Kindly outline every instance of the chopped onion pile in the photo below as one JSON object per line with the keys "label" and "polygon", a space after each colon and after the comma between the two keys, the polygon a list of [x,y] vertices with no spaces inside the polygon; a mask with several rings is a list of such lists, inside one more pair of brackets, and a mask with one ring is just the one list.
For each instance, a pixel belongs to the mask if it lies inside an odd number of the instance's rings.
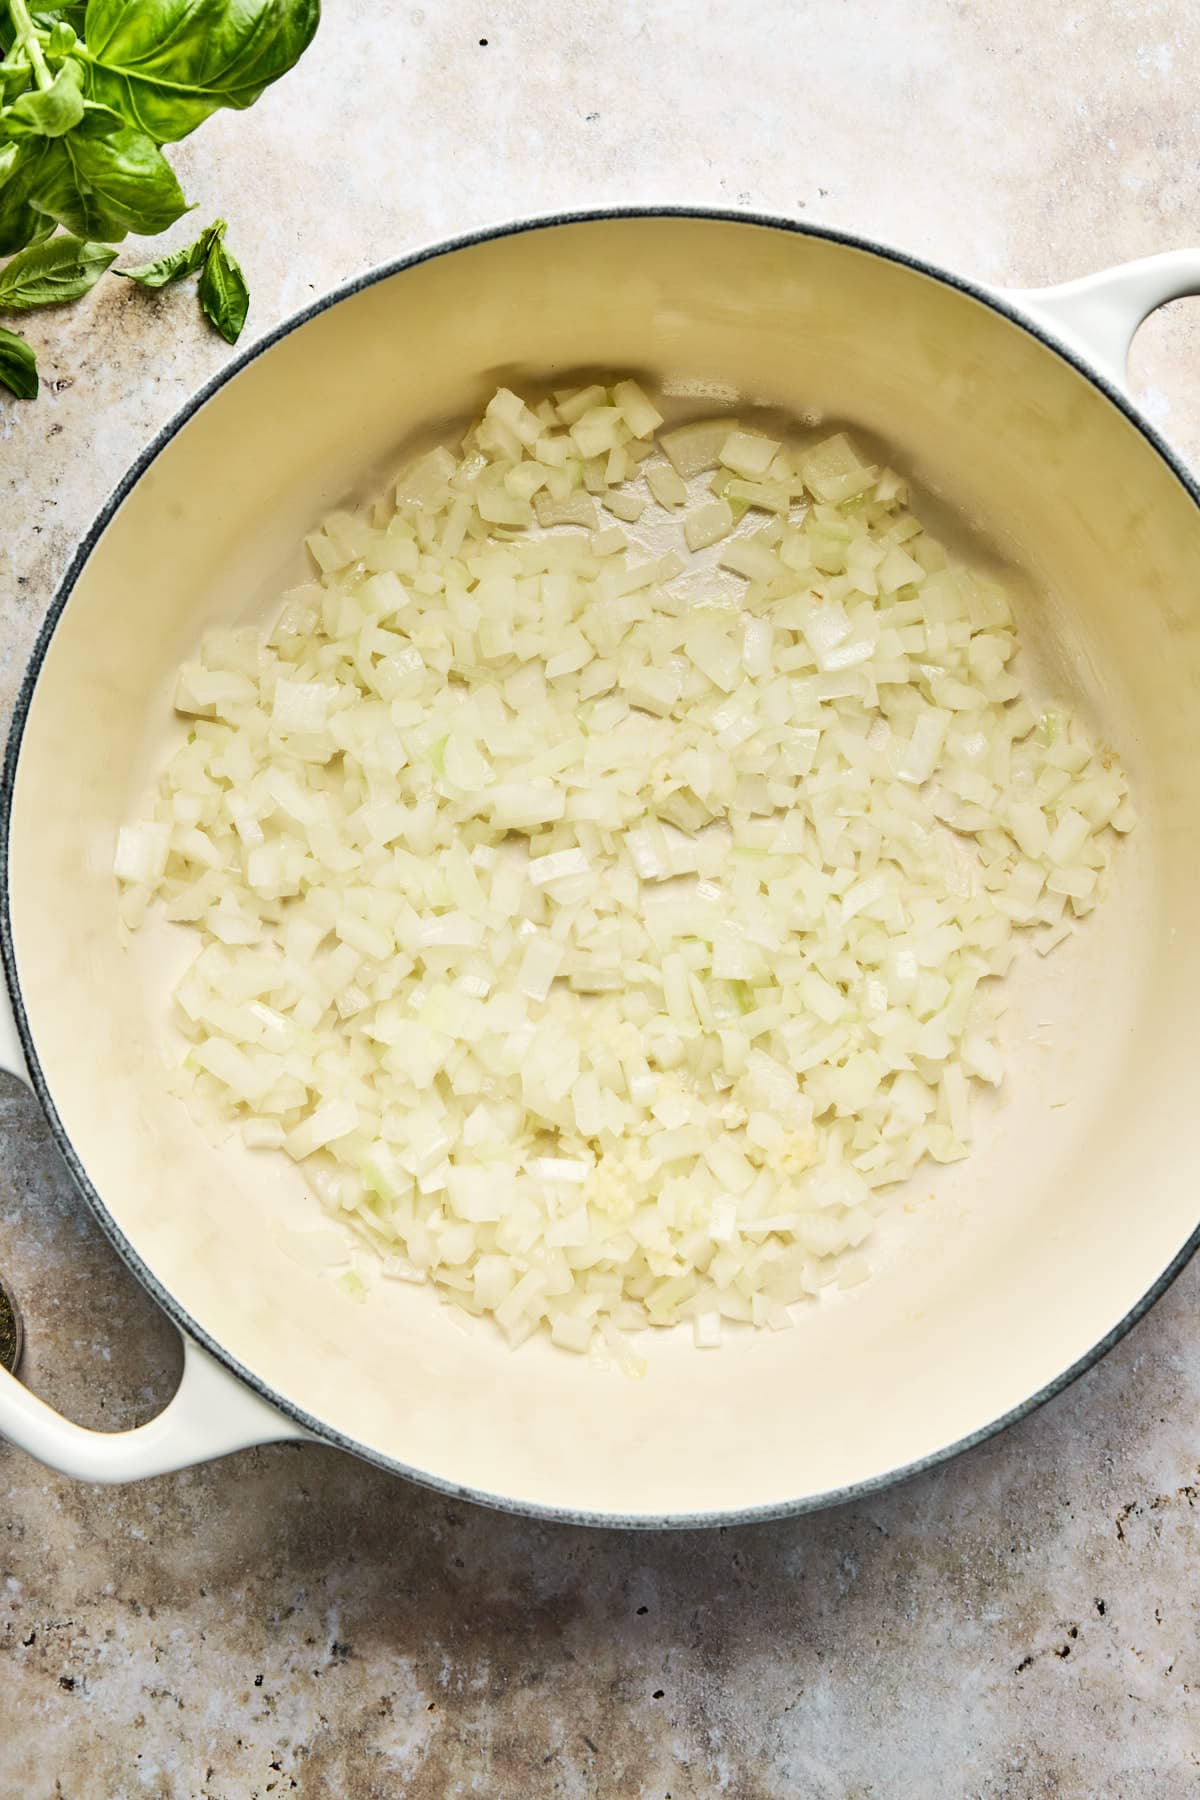
{"label": "chopped onion pile", "polygon": [[[1017,642],[1003,589],[951,563],[908,510],[900,477],[863,461],[844,435],[798,449],[723,417],[656,434],[664,421],[633,381],[526,402],[502,389],[460,447],[422,455],[373,508],[335,514],[307,541],[319,576],[288,594],[272,631],[215,630],[179,675],[176,706],[196,722],[165,774],[153,820],[121,830],[115,862],[126,923],[137,925],[152,895],[203,942],[175,997],[196,1094],[233,1111],[249,1145],[286,1151],[327,1206],[403,1274],[496,1321],[512,1345],[545,1323],[555,1344],[634,1363],[624,1333],[690,1319],[697,1345],[718,1345],[724,1320],[786,1326],[789,1304],[868,1273],[861,1251],[891,1188],[927,1157],[946,1163],[967,1154],[972,1084],[1001,1082],[997,993],[1022,927],[1047,951],[1095,904],[1113,836],[1134,822],[1122,772],[1065,713],[1037,713],[1012,669]],[[644,515],[677,536],[678,549],[652,557],[624,535]]]}

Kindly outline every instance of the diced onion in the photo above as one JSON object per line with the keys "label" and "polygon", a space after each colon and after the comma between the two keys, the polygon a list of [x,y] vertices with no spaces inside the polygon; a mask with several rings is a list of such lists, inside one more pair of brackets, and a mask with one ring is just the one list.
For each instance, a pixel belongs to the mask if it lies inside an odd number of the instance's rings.
{"label": "diced onion", "polygon": [[[153,896],[200,946],[175,995],[190,1093],[238,1118],[246,1146],[296,1160],[324,1206],[402,1281],[430,1280],[452,1305],[492,1318],[514,1346],[542,1327],[558,1347],[642,1372],[627,1332],[689,1321],[697,1347],[719,1347],[728,1323],[783,1329],[790,1307],[866,1280],[874,1216],[925,1158],[948,1163],[968,1153],[973,1084],[1002,1082],[998,989],[1023,929],[1048,953],[1099,900],[1114,841],[1136,821],[1116,759],[1061,710],[1040,714],[1023,696],[1005,591],[952,562],[907,510],[906,484],[863,458],[846,435],[794,443],[719,416],[669,429],[643,388],[627,379],[531,401],[502,388],[459,448],[427,451],[369,508],[335,513],[307,539],[317,578],[285,595],[273,629],[212,632],[177,677],[176,704],[192,727],[164,773],[153,817],[120,829],[114,856],[124,923],[135,927]],[[597,501],[632,527],[650,503],[682,514],[678,553],[653,555],[597,518]]]}

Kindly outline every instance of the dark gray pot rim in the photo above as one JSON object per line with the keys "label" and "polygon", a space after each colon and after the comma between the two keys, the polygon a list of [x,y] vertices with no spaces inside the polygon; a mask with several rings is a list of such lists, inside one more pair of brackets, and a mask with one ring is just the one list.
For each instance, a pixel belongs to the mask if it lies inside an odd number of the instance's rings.
{"label": "dark gray pot rim", "polygon": [[983,1442],[1054,1398],[1097,1362],[1150,1310],[1200,1247],[1199,1226],[1161,1275],[1119,1322],[1083,1356],[1023,1402],[973,1432],[920,1459],[870,1479],[824,1493],[747,1508],[689,1514],[622,1515],[537,1504],[459,1484],[402,1463],[335,1430],[280,1396],[205,1331],[153,1274],[113,1218],[79,1158],[62,1123],[38,1058],[18,979],[12,931],[8,870],[11,807],[18,757],[33,693],[52,636],[86,561],[123,500],[168,443],[208,399],[278,341],[334,305],[409,268],[479,243],[565,225],[624,219],[687,218],[742,225],[835,243],[910,269],[973,298],[1047,346],[1100,390],[1162,459],[1196,505],[1200,505],[1200,487],[1173,450],[1119,388],[995,292],[916,257],[855,234],[763,214],[704,207],[647,205],[591,209],[544,215],[480,229],[415,250],[349,280],[281,323],[206,382],[156,435],[113,490],[76,551],[40,629],[17,697],[0,784],[0,953],[18,1032],[33,1086],[62,1156],[109,1242],[174,1324],[266,1402],[323,1442],[447,1496],[521,1516],[576,1525],[649,1530],[744,1525],[813,1512],[871,1495],[941,1464]]}

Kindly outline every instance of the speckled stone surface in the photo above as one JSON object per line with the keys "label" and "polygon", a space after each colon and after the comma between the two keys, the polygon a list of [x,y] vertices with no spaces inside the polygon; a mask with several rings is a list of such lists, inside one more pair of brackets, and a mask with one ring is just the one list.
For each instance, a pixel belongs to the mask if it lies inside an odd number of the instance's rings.
{"label": "speckled stone surface", "polygon": [[[859,1506],[776,1526],[659,1538],[535,1526],[435,1498],[323,1449],[281,1447],[124,1491],[79,1487],[0,1445],[0,1800],[258,1800],[259,1796],[626,1800],[959,1800],[1170,1800],[1200,1792],[1200,1266],[1193,1266],[1110,1358],[1045,1410],[951,1465]],[[247,115],[216,118],[176,153],[202,219],[221,210],[254,286],[249,338],[342,279],[423,240],[520,213],[612,201],[689,200],[763,208],[875,234],[987,279],[1030,285],[1200,239],[1200,14],[1184,0],[956,3],[952,0],[761,0],[752,10],[703,0],[443,1],[423,7],[328,0],[322,34],[300,70]],[[123,467],[226,353],[180,293],[155,300],[111,281],[75,311],[33,320],[47,388],[37,407],[0,404],[0,703],[9,706],[38,623],[75,543]],[[0,1263],[27,1316],[29,1384],[80,1421],[115,1428],[148,1418],[170,1394],[180,1359],[173,1333],[109,1250],[76,1197],[28,1095],[0,1083]],[[1143,403],[1185,453],[1200,453],[1200,308],[1162,313],[1138,339],[1134,379]]]}

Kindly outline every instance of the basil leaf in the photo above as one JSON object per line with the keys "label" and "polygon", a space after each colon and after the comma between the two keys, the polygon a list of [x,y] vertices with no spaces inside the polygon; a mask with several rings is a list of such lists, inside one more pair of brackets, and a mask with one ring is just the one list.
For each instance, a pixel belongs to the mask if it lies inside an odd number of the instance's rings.
{"label": "basil leaf", "polygon": [[16,333],[0,328],[0,385],[7,386],[18,398],[33,399],[37,397],[39,385],[35,354],[32,348]]}
{"label": "basil leaf", "polygon": [[70,236],[59,236],[40,246],[25,248],[0,269],[0,309],[24,310],[73,301],[85,295],[115,259],[115,251],[105,245],[82,241]]}
{"label": "basil leaf", "polygon": [[219,235],[211,239],[198,286],[198,298],[205,316],[229,344],[236,342],[245,323],[249,302],[249,293],[243,272],[237,261],[226,249]]}
{"label": "basil leaf", "polygon": [[29,175],[31,204],[80,238],[116,242],[130,231],[151,235],[163,230],[188,209],[176,177],[157,146],[146,134],[127,125],[114,111],[88,102],[81,123],[62,137],[42,139],[40,154]]}
{"label": "basil leaf", "polygon": [[291,69],[310,42],[319,22],[319,0],[137,0],[90,0],[87,12],[88,91],[94,99],[113,106],[159,143],[184,138],[217,108],[246,108],[256,101],[267,86]]}
{"label": "basil leaf", "polygon": [[30,200],[30,184],[42,150],[37,140],[27,139],[18,144],[0,146],[0,255],[7,255],[49,234],[54,228],[53,220],[46,220],[33,207]]}
{"label": "basil leaf", "polygon": [[0,117],[0,125],[6,126],[14,137],[31,133],[46,137],[59,137],[79,123],[85,113],[82,92],[83,69],[75,59],[65,62],[49,89],[32,89],[22,93]]}
{"label": "basil leaf", "polygon": [[20,59],[13,61],[0,61],[0,102],[6,103],[20,94],[29,87],[32,77],[32,68],[26,60]]}
{"label": "basil leaf", "polygon": [[[48,62],[52,63],[56,60],[66,56],[75,48],[78,41],[78,34],[72,24],[64,17],[53,24],[44,52]],[[80,31],[84,27],[80,21]]]}
{"label": "basil leaf", "polygon": [[184,279],[198,271],[204,263],[213,240],[223,235],[225,228],[224,220],[217,220],[188,245],[153,262],[133,268],[114,271],[119,275],[131,280],[148,289],[158,289]]}

